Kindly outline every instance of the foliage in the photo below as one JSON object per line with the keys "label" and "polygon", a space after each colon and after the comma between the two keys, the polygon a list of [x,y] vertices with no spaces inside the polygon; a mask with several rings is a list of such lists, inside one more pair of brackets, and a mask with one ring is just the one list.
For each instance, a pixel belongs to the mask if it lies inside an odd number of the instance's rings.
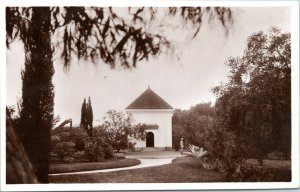
{"label": "foliage", "polygon": [[114,110],[111,110],[107,112],[105,117],[103,118],[104,120],[103,126],[106,131],[107,131],[110,143],[111,143],[112,147],[118,151],[122,149],[126,149],[128,146],[129,141],[128,140],[128,136],[132,136],[132,123],[133,119],[131,115],[123,112],[118,112]]}
{"label": "foliage", "polygon": [[80,151],[84,150],[84,143],[85,141],[88,136],[88,134],[84,131],[86,130],[84,130],[79,127],[78,128],[74,128],[70,129],[70,140],[75,143],[75,149],[76,151]]}
{"label": "foliage", "polygon": [[227,64],[230,68],[229,82],[227,84],[218,86],[213,89],[218,98],[216,104],[215,128],[210,137],[212,146],[209,150],[221,163],[226,169],[229,175],[234,174],[237,168],[242,165],[247,158],[254,157],[261,159],[269,152],[276,150],[289,154],[291,145],[291,138],[290,134],[291,130],[291,70],[290,37],[289,33],[282,33],[277,29],[273,29],[268,35],[261,32],[255,33],[249,37],[247,47],[242,57],[228,59]]}
{"label": "foliage", "polygon": [[86,158],[90,161],[102,161],[105,159],[109,159],[114,157],[113,149],[112,148],[109,144],[105,138],[99,137],[90,137],[85,141],[85,145],[84,149]]}
{"label": "foliage", "polygon": [[25,57],[25,66],[21,73],[22,79],[22,102],[20,114],[20,126],[17,126],[17,131],[30,160],[35,168],[37,176],[40,182],[48,182],[48,175],[46,174],[48,169],[48,155],[44,152],[48,152],[50,147],[50,131],[53,125],[54,87],[52,83],[52,78],[54,71],[51,58],[52,52],[50,36],[50,10],[46,8],[32,8],[30,23],[22,27],[24,39],[26,35],[26,41],[24,41]]}
{"label": "foliage", "polygon": [[15,113],[15,107],[13,106],[6,106],[6,114],[8,118],[12,119],[15,117],[13,117]]}
{"label": "foliage", "polygon": [[56,135],[52,135],[50,138],[51,143],[50,141],[50,147],[53,152],[57,144],[61,141],[60,137]]}
{"label": "foliage", "polygon": [[234,175],[231,179],[231,181],[238,182],[286,182],[290,182],[291,180],[291,171],[290,169],[286,169],[269,167],[259,166],[245,164],[240,168],[240,172]]}
{"label": "foliage", "polygon": [[84,97],[84,99],[81,110],[81,117],[80,126],[84,128],[90,137],[92,137],[93,131],[93,112],[90,98],[89,96],[88,103],[86,103],[86,99]]}
{"label": "foliage", "polygon": [[188,110],[175,110],[172,118],[173,138],[173,146],[175,149],[179,149],[179,143],[181,138],[184,138],[185,141],[189,143],[197,146],[204,147],[207,145],[207,141],[208,135],[211,129],[213,129],[213,123],[214,109],[211,105],[211,103],[202,103],[192,107]]}
{"label": "foliage", "polygon": [[91,130],[93,129],[93,111],[90,97],[89,96],[86,111],[87,115],[87,121],[88,129]]}
{"label": "foliage", "polygon": [[59,142],[55,147],[55,152],[61,160],[67,161],[70,162],[73,160],[73,157],[72,157],[75,151],[75,144],[72,142],[68,142],[62,141],[64,142]]}
{"label": "foliage", "polygon": [[52,130],[51,135],[51,148],[53,151],[55,144],[56,142],[57,144],[57,139],[60,141],[69,142],[73,142],[75,145],[75,151],[80,151],[84,150],[84,143],[86,139],[88,136],[85,130],[84,130],[79,127],[59,127],[57,128]]}
{"label": "foliage", "polygon": [[18,111],[16,111],[16,107],[14,106],[6,106],[6,117],[11,120],[12,125],[15,129],[15,130],[19,136],[20,133],[18,132],[21,131],[20,128],[21,124],[20,126],[20,116],[21,106],[21,102],[19,99],[18,103],[17,108],[18,106]]}
{"label": "foliage", "polygon": [[[193,31],[193,38],[196,37],[205,19],[218,22],[227,31],[233,22],[232,13],[231,8],[219,7],[180,7],[160,8],[146,7],[129,8],[126,16],[116,9],[112,8],[92,7],[45,7],[50,14],[47,21],[53,34],[60,33],[62,38],[53,43],[63,51],[60,54],[66,67],[69,67],[72,58],[85,59],[96,63],[99,59],[113,67],[118,63],[127,68],[135,67],[137,62],[159,54],[165,49],[170,47],[171,42],[168,39],[168,34],[162,33],[165,24],[161,24],[157,32],[150,32],[152,24],[155,28],[159,22],[156,15],[162,15],[165,17],[178,18],[180,21],[178,25],[191,27]],[[7,47],[15,38],[20,37],[23,42],[27,43],[30,34],[28,30],[28,25],[30,24],[32,7],[8,7],[6,10],[6,41]]]}
{"label": "foliage", "polygon": [[110,145],[106,146],[108,147],[104,147],[103,151],[104,149],[104,157],[105,159],[109,159],[114,158],[114,150],[112,146]]}
{"label": "foliage", "polygon": [[84,97],[84,100],[82,104],[81,112],[81,116],[80,125],[85,128],[87,127],[87,111],[86,107],[87,108],[86,100]]}
{"label": "foliage", "polygon": [[147,124],[142,123],[138,123],[138,124],[132,127],[131,130],[131,137],[132,137],[139,140],[144,141],[145,141],[146,137],[146,131],[145,133],[146,125]]}

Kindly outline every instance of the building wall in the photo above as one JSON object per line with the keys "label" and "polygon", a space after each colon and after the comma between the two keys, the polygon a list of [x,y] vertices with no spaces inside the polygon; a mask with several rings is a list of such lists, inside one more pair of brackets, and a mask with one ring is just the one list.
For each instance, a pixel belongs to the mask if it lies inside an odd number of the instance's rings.
{"label": "building wall", "polygon": [[[150,110],[152,109],[144,110],[129,110],[128,108],[127,113],[132,113],[134,120],[134,124],[142,123],[149,124],[156,124],[159,126],[158,129],[148,130],[145,131],[154,133],[154,147],[161,148],[172,148],[172,117],[173,113],[171,112],[174,110],[163,110],[165,109],[157,110]],[[146,141],[135,141],[136,143],[135,147],[138,148],[142,148],[146,147]]]}

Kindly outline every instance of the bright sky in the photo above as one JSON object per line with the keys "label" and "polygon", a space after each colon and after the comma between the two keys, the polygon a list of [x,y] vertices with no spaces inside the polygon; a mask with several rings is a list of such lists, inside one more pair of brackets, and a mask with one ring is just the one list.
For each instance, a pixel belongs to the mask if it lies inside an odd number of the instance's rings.
{"label": "bright sky", "polygon": [[[91,97],[94,115],[94,125],[99,124],[106,112],[111,109],[123,110],[149,86],[172,106],[175,108],[187,109],[196,104],[203,102],[215,102],[215,97],[210,90],[222,81],[226,82],[228,68],[223,64],[229,56],[240,56],[243,52],[245,48],[247,39],[251,34],[260,30],[266,31],[275,26],[279,28],[284,32],[290,32],[290,12],[288,8],[234,8],[234,26],[230,29],[228,37],[220,26],[215,26],[203,25],[196,39],[190,40],[192,33],[188,33],[184,30],[168,28],[168,34],[170,38],[176,46],[176,55],[167,55],[163,54],[156,58],[138,63],[137,68],[130,70],[112,70],[101,62],[96,65],[83,61],[72,63],[70,71],[64,72],[62,62],[57,58],[54,60],[55,72],[53,79],[55,87],[55,104],[54,109],[55,115],[59,115],[63,121],[68,118],[73,118],[74,124],[78,124],[80,120],[81,107],[84,97]],[[7,105],[16,105],[18,99],[21,98],[21,70],[24,64],[24,52],[22,42],[16,41],[7,52]]]}

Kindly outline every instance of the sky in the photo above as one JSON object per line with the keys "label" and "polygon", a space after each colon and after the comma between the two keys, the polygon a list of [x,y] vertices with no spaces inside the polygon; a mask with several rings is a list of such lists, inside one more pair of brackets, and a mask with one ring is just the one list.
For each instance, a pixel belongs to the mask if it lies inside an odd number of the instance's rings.
{"label": "sky", "polygon": [[[241,56],[246,46],[247,38],[255,32],[262,30],[266,32],[273,27],[277,27],[284,32],[290,32],[290,12],[289,8],[272,7],[274,8],[260,7],[262,8],[233,8],[233,14],[234,22],[227,35],[222,27],[208,24],[203,25],[197,37],[191,40],[193,32],[186,29],[176,28],[169,26],[166,30],[168,37],[174,45],[175,49],[174,54],[161,54],[160,56],[144,61],[138,63],[137,67],[129,70],[119,69],[111,69],[101,61],[95,64],[84,61],[77,61],[72,63],[69,71],[63,71],[63,63],[58,57],[54,57],[54,61],[55,73],[53,79],[53,83],[55,87],[54,114],[59,115],[62,121],[71,117],[75,125],[80,122],[80,118],[81,106],[84,98],[91,97],[94,117],[94,125],[100,124],[105,113],[110,109],[123,110],[136,98],[149,87],[159,95],[174,108],[184,109],[188,109],[192,106],[204,102],[211,102],[213,105],[216,99],[211,90],[215,86],[227,81],[228,69],[224,64],[229,57],[234,57]],[[7,51],[6,56],[7,61],[6,66],[6,101],[7,105],[16,105],[17,101],[21,98],[21,70],[24,65],[24,52],[22,43],[16,40]],[[169,22],[163,20],[166,18],[161,18],[163,22]]]}

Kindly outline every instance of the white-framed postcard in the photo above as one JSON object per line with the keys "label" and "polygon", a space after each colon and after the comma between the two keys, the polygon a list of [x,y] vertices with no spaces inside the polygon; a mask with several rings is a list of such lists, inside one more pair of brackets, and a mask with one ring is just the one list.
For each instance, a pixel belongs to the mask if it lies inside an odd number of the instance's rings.
{"label": "white-framed postcard", "polygon": [[299,1],[162,1],[154,0],[132,1],[77,1],[70,2],[52,1],[47,2],[14,0],[1,3],[1,162],[1,191],[61,191],[84,190],[188,190],[251,189],[286,189],[299,188]]}

